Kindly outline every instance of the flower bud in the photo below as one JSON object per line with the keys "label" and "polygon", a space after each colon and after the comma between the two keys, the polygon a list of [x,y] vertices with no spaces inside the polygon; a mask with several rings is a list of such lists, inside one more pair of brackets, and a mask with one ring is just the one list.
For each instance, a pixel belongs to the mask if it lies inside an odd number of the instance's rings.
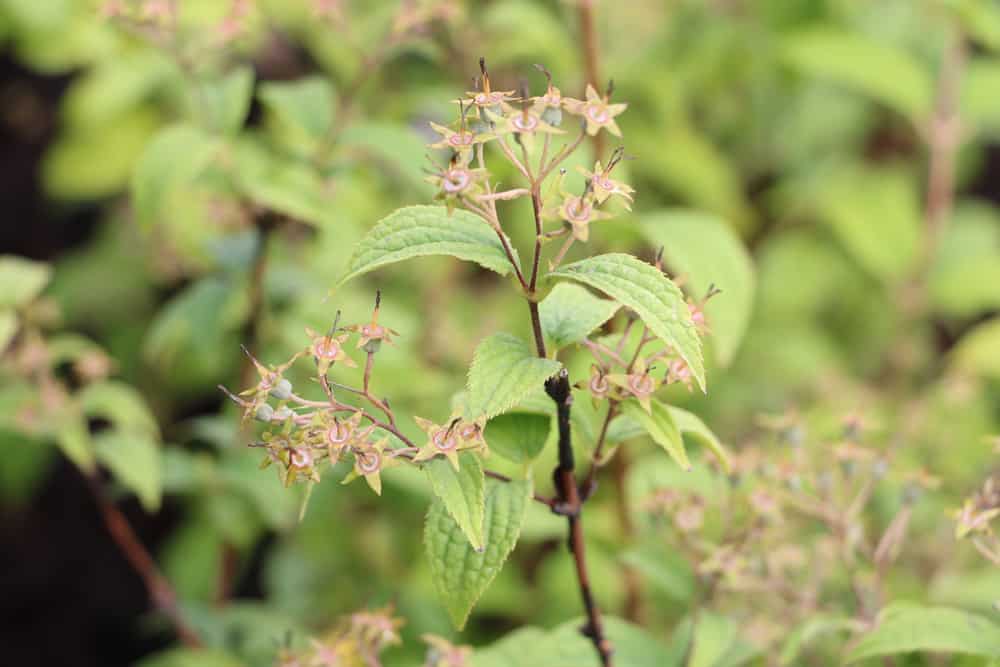
{"label": "flower bud", "polygon": [[544,122],[553,127],[560,127],[562,122],[563,114],[561,107],[556,107],[548,107],[541,113],[541,118]]}
{"label": "flower bud", "polygon": [[282,406],[275,410],[273,412],[274,417],[279,420],[285,420],[292,417],[294,414],[292,410],[287,406]]}
{"label": "flower bud", "polygon": [[265,403],[258,406],[255,411],[254,418],[263,422],[270,422],[275,414],[275,412],[271,405]]}
{"label": "flower bud", "polygon": [[282,378],[276,384],[269,392],[271,396],[279,400],[286,400],[290,398],[292,393],[292,385],[289,380]]}

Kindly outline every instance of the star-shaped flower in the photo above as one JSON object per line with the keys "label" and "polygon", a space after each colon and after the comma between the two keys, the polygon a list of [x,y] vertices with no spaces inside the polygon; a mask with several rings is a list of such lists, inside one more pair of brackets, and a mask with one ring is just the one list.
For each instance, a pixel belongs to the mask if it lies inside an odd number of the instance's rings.
{"label": "star-shaped flower", "polygon": [[340,362],[349,367],[354,367],[358,365],[344,352],[343,345],[349,337],[348,333],[333,336],[333,331],[322,336],[307,326],[306,333],[312,340],[309,351],[316,361],[319,374],[324,375],[335,363]]}
{"label": "star-shaped flower", "polygon": [[604,204],[611,196],[618,196],[623,200],[625,208],[630,211],[633,200],[634,189],[622,182],[610,178],[610,174],[624,156],[624,150],[618,147],[612,155],[607,167],[603,167],[600,161],[595,162],[594,171],[588,171],[581,167],[578,168],[585,176],[590,184],[595,199],[598,204]]}
{"label": "star-shaped flower", "polygon": [[615,136],[621,136],[621,131],[615,120],[616,116],[620,115],[628,106],[623,103],[613,104],[609,102],[608,95],[602,96],[596,91],[592,85],[588,84],[586,90],[586,100],[580,100],[569,98],[563,98],[563,108],[570,113],[583,117],[586,123],[586,131],[588,135],[593,136],[597,134],[601,128],[605,128]]}
{"label": "star-shaped flower", "polygon": [[651,397],[660,384],[645,368],[638,368],[630,374],[608,374],[607,379],[622,390],[625,395],[634,397],[647,413],[651,413]]}
{"label": "star-shaped flower", "polygon": [[428,460],[438,455],[442,455],[447,458],[455,470],[459,470],[459,463],[458,452],[469,449],[480,449],[485,447],[485,441],[482,436],[482,424],[478,422],[468,422],[459,417],[454,417],[444,426],[419,417],[413,417],[417,424],[428,436],[427,442],[412,459],[416,462]]}

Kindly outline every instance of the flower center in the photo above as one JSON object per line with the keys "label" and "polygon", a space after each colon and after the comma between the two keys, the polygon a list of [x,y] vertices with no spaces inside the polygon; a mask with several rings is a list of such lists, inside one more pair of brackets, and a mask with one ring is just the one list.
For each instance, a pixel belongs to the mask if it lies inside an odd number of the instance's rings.
{"label": "flower center", "polygon": [[590,382],[590,388],[594,394],[602,395],[608,391],[609,385],[608,381],[605,376],[599,375],[593,377]]}
{"label": "flower center", "polygon": [[313,459],[312,454],[306,449],[300,448],[292,451],[290,458],[291,465],[296,468],[302,469],[311,466]]}
{"label": "flower center", "polygon": [[471,180],[469,172],[463,169],[453,169],[446,172],[443,181],[443,188],[446,192],[453,193],[461,192],[468,186]]}
{"label": "flower center", "polygon": [[335,359],[341,350],[339,342],[331,339],[319,338],[314,341],[314,353],[317,357],[329,360]]}
{"label": "flower center", "polygon": [[592,206],[581,197],[577,197],[570,200],[566,207],[567,214],[571,221],[576,222],[585,222],[589,221],[592,209]]}
{"label": "flower center", "polygon": [[441,429],[436,431],[432,437],[432,443],[437,450],[444,452],[453,451],[457,446],[457,440],[453,432],[450,433],[448,429]]}
{"label": "flower center", "polygon": [[593,103],[586,106],[585,115],[591,120],[599,124],[607,123],[610,119],[607,107],[604,104]]}
{"label": "flower center", "polygon": [[448,142],[454,146],[468,146],[472,144],[474,140],[474,135],[469,132],[459,132],[449,137]]}
{"label": "flower center", "polygon": [[381,458],[380,454],[374,451],[356,453],[356,458],[358,469],[364,474],[370,474],[379,470],[381,465]]}
{"label": "flower center", "polygon": [[528,114],[519,114],[511,119],[512,126],[521,131],[532,131],[538,127],[539,123],[537,118]]}
{"label": "flower center", "polygon": [[337,422],[327,430],[326,437],[327,442],[332,445],[341,445],[348,441],[351,434],[351,429],[345,424]]}
{"label": "flower center", "polygon": [[479,428],[477,424],[473,423],[469,423],[462,426],[459,432],[460,437],[465,440],[475,439],[479,433]]}
{"label": "flower center", "polygon": [[648,375],[643,375],[641,376],[631,376],[629,380],[629,386],[634,395],[641,396],[651,394],[654,389],[654,380]]}

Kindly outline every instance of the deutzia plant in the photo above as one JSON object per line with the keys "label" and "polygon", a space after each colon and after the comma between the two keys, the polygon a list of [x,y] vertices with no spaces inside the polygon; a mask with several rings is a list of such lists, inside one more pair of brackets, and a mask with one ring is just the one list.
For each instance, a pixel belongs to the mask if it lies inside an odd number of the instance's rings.
{"label": "deutzia plant", "polygon": [[[726,453],[697,416],[663,402],[659,394],[668,384],[706,390],[701,337],[707,330],[702,302],[692,302],[664,272],[658,257],[652,264],[627,253],[598,254],[566,265],[563,261],[573,244],[593,242],[592,225],[630,208],[635,191],[615,173],[626,154],[622,145],[597,159],[592,170],[571,173],[564,165],[589,137],[603,132],[622,137],[617,121],[628,105],[613,99],[614,87],[587,85],[584,100],[564,96],[541,66],[547,82],[542,95],[495,89],[482,59],[476,88],[457,100],[451,124],[431,124],[437,161],[428,178],[444,205],[402,207],[378,222],[356,248],[341,284],[390,264],[421,256],[444,255],[471,262],[509,278],[511,287],[524,296],[527,338],[499,331],[479,342],[471,361],[467,392],[458,397],[449,413],[403,417],[371,389],[377,352],[397,334],[379,321],[379,298],[369,323],[343,326],[338,317],[325,333],[307,331],[308,345],[288,362],[272,367],[254,359],[258,382],[231,398],[242,406],[246,417],[266,423],[255,446],[264,450],[262,466],[276,468],[284,484],[315,484],[333,465],[344,472],[343,483],[362,477],[375,493],[381,493],[383,473],[396,466],[417,466],[425,471],[436,498],[426,518],[425,543],[436,585],[457,628],[463,627],[473,606],[516,544],[529,502],[538,502],[564,518],[586,617],[582,630],[604,665],[613,665],[615,651],[590,587],[584,537],[583,506],[596,486],[597,470],[611,459],[614,447],[628,433],[646,433],[686,470],[692,468],[681,436],[693,433],[709,445],[721,465],[729,463]],[[549,440],[558,451],[551,498],[535,492],[530,465],[517,476],[490,469],[490,422],[501,415],[515,420],[531,418],[529,404],[549,415],[552,436],[506,439],[496,455],[518,463],[530,464]],[[577,475],[573,412],[575,399],[592,403],[601,424],[586,473]],[[283,376],[292,363],[308,359],[314,364],[319,396],[304,397]],[[592,354],[591,375],[572,379],[559,354],[571,346]],[[505,219],[512,200],[530,201],[531,218],[523,221]],[[532,230],[532,243],[518,252],[510,231],[518,223]],[[505,162],[519,181],[501,185],[496,164]],[[423,435],[412,439],[399,424],[410,418]],[[354,363],[350,350],[363,352],[363,363]]]}

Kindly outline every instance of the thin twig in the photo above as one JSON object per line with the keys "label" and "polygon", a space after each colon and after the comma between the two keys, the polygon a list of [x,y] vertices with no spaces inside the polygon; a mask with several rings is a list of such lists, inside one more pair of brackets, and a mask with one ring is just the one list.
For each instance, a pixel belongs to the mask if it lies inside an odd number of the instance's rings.
{"label": "thin twig", "polygon": [[108,531],[131,566],[142,579],[150,599],[155,608],[167,617],[174,627],[181,642],[187,647],[197,648],[203,645],[198,633],[184,620],[177,603],[177,595],[167,579],[159,570],[154,559],[135,533],[125,516],[108,498],[99,479],[95,475],[85,474],[85,479],[97,504]]}

